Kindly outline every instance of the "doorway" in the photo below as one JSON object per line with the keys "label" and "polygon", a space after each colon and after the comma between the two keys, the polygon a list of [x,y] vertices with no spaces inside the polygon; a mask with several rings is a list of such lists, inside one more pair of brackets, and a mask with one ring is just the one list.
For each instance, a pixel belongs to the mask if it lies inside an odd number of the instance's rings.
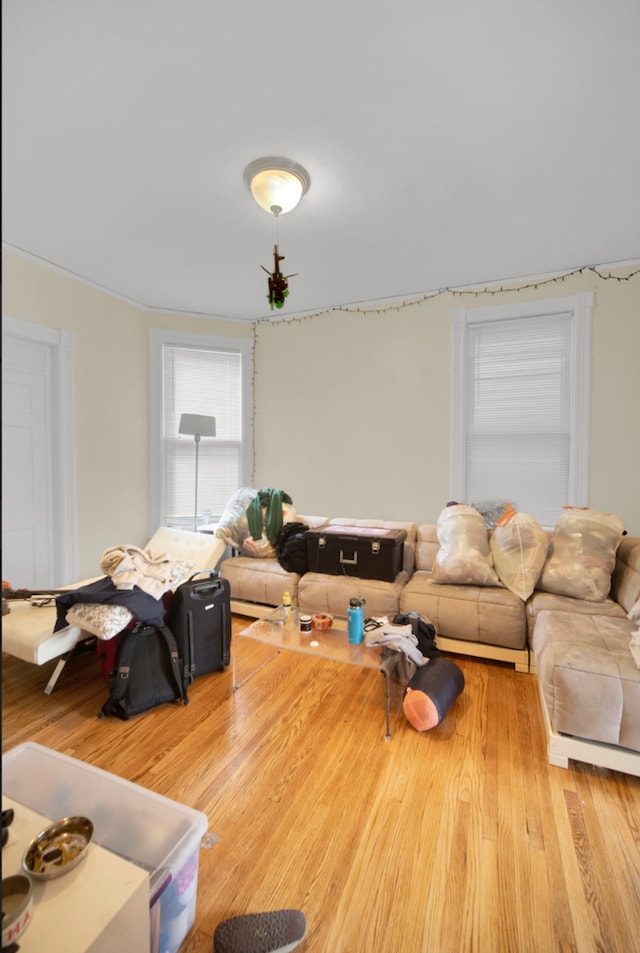
{"label": "doorway", "polygon": [[2,575],[15,588],[39,589],[64,585],[76,581],[77,567],[75,456],[73,417],[73,358],[75,335],[3,315],[2,338]]}

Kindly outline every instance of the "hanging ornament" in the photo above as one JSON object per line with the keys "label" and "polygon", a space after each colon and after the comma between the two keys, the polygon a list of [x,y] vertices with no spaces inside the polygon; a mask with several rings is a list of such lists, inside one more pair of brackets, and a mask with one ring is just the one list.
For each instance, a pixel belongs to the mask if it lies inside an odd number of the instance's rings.
{"label": "hanging ornament", "polygon": [[268,275],[268,291],[267,298],[270,304],[272,310],[275,308],[282,308],[286,298],[289,294],[288,285],[288,278],[296,276],[295,274],[284,276],[280,269],[280,261],[284,260],[285,256],[278,253],[278,244],[274,244],[274,269],[271,273],[266,267],[261,265],[261,267]]}

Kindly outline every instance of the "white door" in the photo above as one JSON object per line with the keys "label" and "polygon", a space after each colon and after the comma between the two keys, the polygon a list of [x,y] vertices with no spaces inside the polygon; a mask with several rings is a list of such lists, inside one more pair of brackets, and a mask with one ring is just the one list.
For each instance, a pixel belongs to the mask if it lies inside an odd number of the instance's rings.
{"label": "white door", "polygon": [[[59,515],[70,512],[69,493],[75,497],[75,484],[64,486],[64,475],[69,466],[58,459],[69,449],[60,444],[60,438],[70,431],[69,421],[62,420],[69,402],[62,399],[60,386],[61,348],[57,341],[59,333],[44,329],[32,331],[38,327],[14,321],[10,329],[25,333],[7,334],[7,321],[3,320],[2,357],[2,578],[16,588],[39,589],[74,581],[70,576],[75,568],[75,521],[65,528]],[[74,499],[70,509],[76,510]]]}

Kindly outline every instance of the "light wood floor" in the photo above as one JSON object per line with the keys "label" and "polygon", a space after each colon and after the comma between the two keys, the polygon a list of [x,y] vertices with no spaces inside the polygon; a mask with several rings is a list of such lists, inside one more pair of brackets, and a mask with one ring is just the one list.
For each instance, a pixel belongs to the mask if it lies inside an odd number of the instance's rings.
{"label": "light wood floor", "polygon": [[[631,953],[640,949],[640,779],[574,763],[569,771],[547,765],[535,676],[515,673],[511,667],[458,658],[467,687],[441,726],[426,735],[414,731],[401,714],[401,686],[395,689],[392,741],[384,742],[384,680],[378,673],[285,652],[273,658],[237,691],[232,693],[231,671],[204,676],[193,684],[186,709],[168,705],[126,722],[95,717],[107,694],[95,656],[75,658],[51,697],[42,694],[51,667],[38,668],[3,655],[3,751],[29,739],[91,763],[206,813],[218,843],[200,851],[197,923],[181,953],[211,953],[214,926],[231,915],[288,907],[303,909],[308,925],[305,953],[570,953]],[[247,639],[233,638],[240,675],[271,657],[273,651]],[[234,632],[247,620],[234,619]]]}

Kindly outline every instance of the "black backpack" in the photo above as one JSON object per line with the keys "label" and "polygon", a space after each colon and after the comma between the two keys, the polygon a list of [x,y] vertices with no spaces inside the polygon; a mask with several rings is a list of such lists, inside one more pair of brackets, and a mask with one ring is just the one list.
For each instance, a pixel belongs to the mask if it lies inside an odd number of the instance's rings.
{"label": "black backpack", "polygon": [[97,717],[113,715],[123,720],[170,701],[179,700],[186,705],[188,701],[183,672],[183,662],[179,655],[175,638],[168,627],[139,623],[131,629],[123,631],[119,636],[117,665],[110,677],[111,693]]}
{"label": "black backpack", "polygon": [[393,624],[411,624],[413,635],[418,639],[418,648],[425,658],[435,658],[439,653],[436,641],[436,629],[434,625],[415,612],[409,612],[402,614],[397,614],[393,620]]}
{"label": "black backpack", "polygon": [[306,573],[308,568],[306,533],[310,528],[302,522],[291,522],[283,524],[278,532],[276,543],[276,551],[278,562],[288,572],[292,572],[302,575]]}

